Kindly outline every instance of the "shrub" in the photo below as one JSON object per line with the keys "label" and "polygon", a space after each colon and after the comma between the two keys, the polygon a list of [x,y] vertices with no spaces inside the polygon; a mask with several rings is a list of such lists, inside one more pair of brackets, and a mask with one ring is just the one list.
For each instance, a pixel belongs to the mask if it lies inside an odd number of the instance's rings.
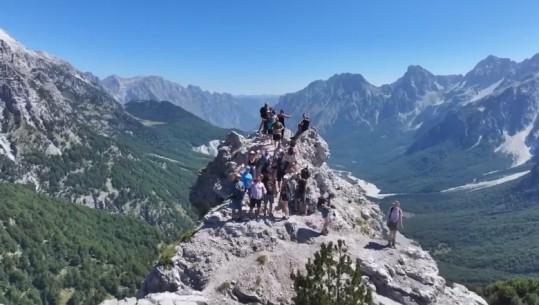
{"label": "shrub", "polygon": [[360,269],[357,265],[354,266],[351,259],[347,254],[347,249],[344,241],[340,240],[335,245],[331,242],[327,245],[323,243],[319,252],[315,253],[314,261],[310,259],[306,265],[306,275],[302,275],[298,270],[296,274],[292,273],[291,276],[294,280],[294,287],[296,295],[293,299],[296,305],[354,305],[369,304],[372,300],[371,292],[362,279]]}

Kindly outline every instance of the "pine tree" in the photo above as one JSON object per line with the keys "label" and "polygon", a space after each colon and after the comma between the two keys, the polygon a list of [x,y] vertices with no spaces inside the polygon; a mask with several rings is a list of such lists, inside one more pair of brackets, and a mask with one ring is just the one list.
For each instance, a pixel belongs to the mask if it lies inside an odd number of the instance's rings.
{"label": "pine tree", "polygon": [[323,243],[319,252],[316,252],[312,262],[310,258],[306,266],[307,275],[303,276],[299,271],[295,274],[290,274],[294,280],[294,286],[296,294],[294,301],[296,305],[354,305],[369,304],[372,300],[371,292],[362,279],[360,268],[354,265],[350,257],[347,253],[348,250],[343,240],[339,240],[335,246],[331,241],[328,245]]}

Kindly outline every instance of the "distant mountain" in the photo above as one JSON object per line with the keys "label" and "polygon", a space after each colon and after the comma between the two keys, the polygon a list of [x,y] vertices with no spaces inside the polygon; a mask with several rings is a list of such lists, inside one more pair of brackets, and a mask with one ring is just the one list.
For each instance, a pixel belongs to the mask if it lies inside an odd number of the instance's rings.
{"label": "distant mountain", "polygon": [[[227,131],[213,126],[184,110],[170,104],[165,111],[167,117],[156,117],[159,107],[149,102],[141,103],[144,107],[126,107],[134,113],[129,113],[102,88],[95,77],[88,73],[82,73],[65,61],[42,52],[29,50],[6,33],[0,30],[0,112],[1,116],[0,145],[0,180],[30,185],[39,192],[91,207],[136,216],[161,229],[170,236],[194,224],[198,214],[188,201],[188,191],[198,172],[209,160],[207,156],[194,152],[193,148],[209,141],[223,138]],[[162,120],[153,126],[149,121],[157,119]]]}
{"label": "distant mountain", "polygon": [[190,85],[186,87],[158,76],[148,76],[125,78],[114,75],[106,78],[101,81],[102,86],[117,100],[122,103],[126,103],[133,100],[144,100],[167,101],[179,106],[217,126],[225,128],[235,128],[243,130],[251,130],[257,127],[259,121],[258,110],[266,101],[270,104],[274,104],[278,101],[278,96],[267,95],[247,96],[236,96],[226,93],[219,93],[206,91],[196,86]]}
{"label": "distant mountain", "polygon": [[317,80],[298,92],[282,96],[275,108],[285,108],[288,112],[305,113],[311,117],[312,126],[326,136],[333,149],[330,162],[343,167],[382,186],[384,190],[399,192],[404,188],[411,191],[430,191],[460,184],[486,172],[524,164],[537,153],[539,130],[537,117],[539,106],[539,54],[520,63],[511,60],[489,56],[464,75],[438,76],[419,66],[410,66],[402,77],[393,83],[379,87],[370,84],[359,74],[338,74],[324,81]]}

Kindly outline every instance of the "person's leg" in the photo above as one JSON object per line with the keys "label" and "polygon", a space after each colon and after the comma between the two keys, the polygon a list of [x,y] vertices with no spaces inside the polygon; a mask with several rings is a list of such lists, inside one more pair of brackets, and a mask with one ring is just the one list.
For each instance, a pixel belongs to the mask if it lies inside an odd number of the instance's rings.
{"label": "person's leg", "polygon": [[289,217],[289,213],[288,202],[287,200],[282,200],[282,209],[285,216],[285,218],[288,218]]}
{"label": "person's leg", "polygon": [[268,216],[273,216],[273,209],[274,197],[271,197],[274,195],[271,195],[269,199],[269,203]]}
{"label": "person's leg", "polygon": [[249,217],[252,218],[253,218],[253,211],[255,204],[255,199],[251,198],[250,201]]}
{"label": "person's leg", "polygon": [[256,208],[256,218],[258,218],[260,214],[261,204],[261,200],[257,200],[256,203],[257,207]]}
{"label": "person's leg", "polygon": [[328,228],[329,226],[330,220],[329,216],[326,216],[324,219],[324,224],[322,230],[322,234],[324,234],[328,232]]}

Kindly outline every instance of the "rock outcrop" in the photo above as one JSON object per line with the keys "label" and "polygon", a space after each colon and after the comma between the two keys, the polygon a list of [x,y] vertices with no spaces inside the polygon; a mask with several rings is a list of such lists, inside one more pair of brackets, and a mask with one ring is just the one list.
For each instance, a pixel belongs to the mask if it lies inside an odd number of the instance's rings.
{"label": "rock outcrop", "polygon": [[[201,204],[210,209],[190,240],[176,246],[176,253],[167,264],[155,267],[142,285],[141,294],[147,297],[133,304],[164,304],[152,301],[156,296],[197,297],[200,304],[294,304],[291,300],[294,295],[293,282],[290,275],[293,270],[302,270],[307,262],[320,248],[320,244],[343,239],[349,249],[349,253],[360,263],[365,277],[373,291],[374,304],[487,304],[480,297],[458,284],[448,285],[440,275],[436,263],[429,254],[412,241],[400,236],[397,242],[397,249],[386,248],[384,238],[385,230],[384,217],[378,206],[365,198],[360,187],[343,178],[324,163],[329,156],[329,150],[325,141],[313,130],[309,130],[298,139],[297,146],[299,153],[297,170],[308,166],[312,172],[308,184],[307,196],[314,203],[321,194],[331,192],[337,195],[331,202],[335,206],[329,234],[325,236],[319,233],[323,223],[320,213],[315,211],[307,216],[292,216],[288,219],[281,219],[281,211],[275,211],[275,218],[265,217],[240,223],[231,221],[227,197],[231,183],[227,178],[245,158],[249,151],[265,149],[264,143],[257,137],[245,138],[232,132],[219,148],[218,156],[200,175],[191,195],[194,204]],[[192,304],[173,301],[166,304]],[[123,304],[110,301],[107,305]]]}

